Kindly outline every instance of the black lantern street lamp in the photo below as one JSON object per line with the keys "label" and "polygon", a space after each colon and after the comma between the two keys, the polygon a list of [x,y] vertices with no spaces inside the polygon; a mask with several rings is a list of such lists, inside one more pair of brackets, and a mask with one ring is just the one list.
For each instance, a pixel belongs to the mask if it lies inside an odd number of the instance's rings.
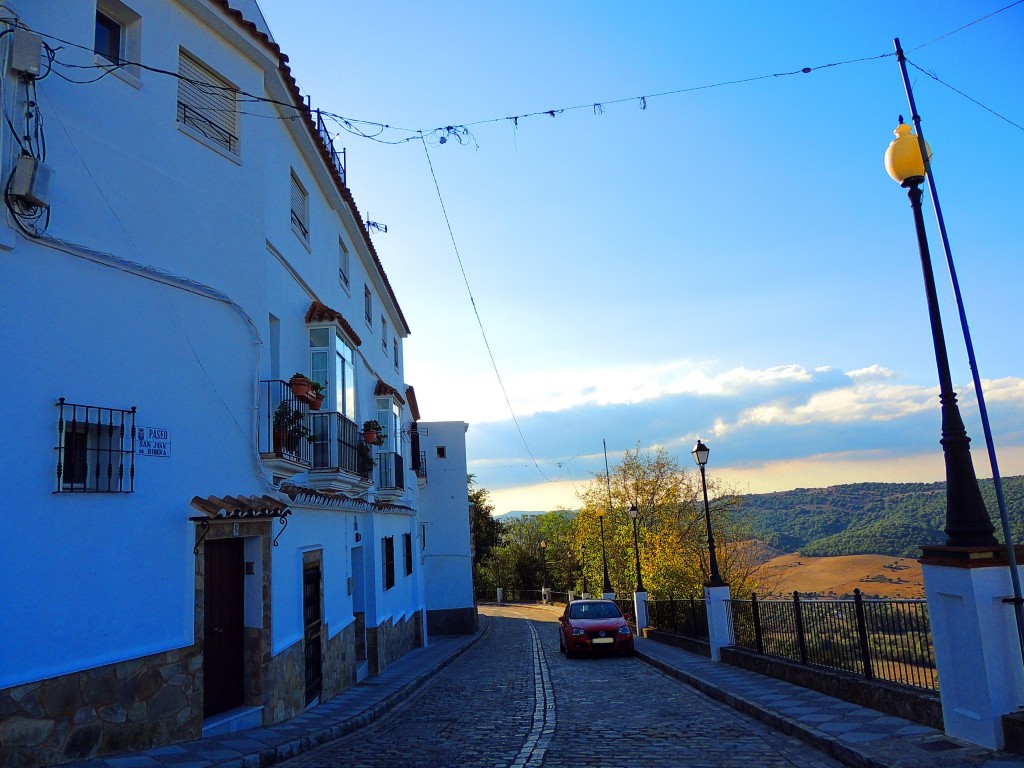
{"label": "black lantern street lamp", "polygon": [[586,544],[581,545],[581,557],[583,577],[583,594],[588,595],[586,564]]}
{"label": "black lantern street lamp", "polygon": [[541,553],[543,578],[542,579],[542,589],[547,589],[547,580],[546,555],[547,541],[542,539],[539,543]]}
{"label": "black lantern street lamp", "polygon": [[602,551],[603,574],[604,582],[603,590],[605,596],[613,592],[610,582],[606,555],[603,519],[606,513],[603,509],[596,512],[600,522],[601,543]]}
{"label": "black lantern street lamp", "polygon": [[[885,155],[885,167],[890,176],[908,190],[917,236],[924,279],[928,311],[939,378],[942,421],[941,431],[946,473],[946,547],[990,546],[997,544],[993,527],[979,489],[969,449],[970,441],[961,417],[952,383],[921,204],[922,194],[921,185],[925,180],[926,171],[919,139],[903,121],[902,116],[895,132],[897,138],[890,143]],[[926,144],[923,151],[932,154]]]}
{"label": "black lantern street lamp", "polygon": [[692,450],[692,455],[699,466],[701,474],[709,553],[710,563],[710,577],[707,587],[719,587],[728,586],[719,573],[708,500],[706,483],[705,468],[709,454],[709,450],[699,439]]}
{"label": "black lantern street lamp", "polygon": [[636,567],[637,581],[636,592],[645,592],[642,579],[642,574],[639,553],[638,528],[638,521],[639,511],[637,506],[634,502],[629,509],[629,515],[633,522],[634,544],[636,559]]}

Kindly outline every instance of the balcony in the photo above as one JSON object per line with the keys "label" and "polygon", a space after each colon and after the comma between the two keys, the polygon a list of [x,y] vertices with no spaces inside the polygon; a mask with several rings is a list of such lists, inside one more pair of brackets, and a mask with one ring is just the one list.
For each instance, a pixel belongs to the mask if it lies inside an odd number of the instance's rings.
{"label": "balcony", "polygon": [[287,382],[280,380],[265,380],[260,382],[259,452],[264,463],[277,475],[287,477],[307,470],[312,466],[313,446],[307,438],[309,434],[308,420],[309,406],[294,397]]}
{"label": "balcony", "polygon": [[377,495],[383,497],[396,498],[402,495],[405,489],[404,474],[404,462],[401,453],[381,451],[377,453],[375,457],[377,468]]}
{"label": "balcony", "polygon": [[312,465],[309,480],[311,487],[348,491],[357,490],[364,491],[371,484],[372,470],[369,447],[365,443],[356,424],[338,412],[312,412],[309,417],[310,431],[310,440],[312,447]]}

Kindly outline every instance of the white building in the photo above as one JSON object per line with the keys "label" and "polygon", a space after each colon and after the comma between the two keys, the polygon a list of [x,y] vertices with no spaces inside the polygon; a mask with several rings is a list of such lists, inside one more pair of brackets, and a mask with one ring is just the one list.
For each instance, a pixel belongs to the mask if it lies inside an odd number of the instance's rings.
{"label": "white building", "polygon": [[[472,632],[476,621],[471,585],[464,423],[423,424],[402,367],[408,325],[345,182],[343,169],[252,0],[80,0],[70,3],[0,0],[3,123],[0,148],[7,211],[0,227],[0,384],[6,397],[1,459],[12,471],[0,573],[0,765],[53,764],[195,738],[207,731],[279,722],[375,673],[438,631]],[[326,386],[318,410],[287,382],[296,371]],[[368,419],[384,427],[380,446],[361,434]]]}

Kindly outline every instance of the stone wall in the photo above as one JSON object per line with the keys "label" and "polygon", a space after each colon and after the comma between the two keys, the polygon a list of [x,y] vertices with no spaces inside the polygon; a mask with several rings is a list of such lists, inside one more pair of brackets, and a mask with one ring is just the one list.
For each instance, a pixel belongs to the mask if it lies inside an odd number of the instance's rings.
{"label": "stone wall", "polygon": [[266,697],[264,701],[264,725],[278,723],[305,712],[305,677],[303,641],[301,639],[273,657],[270,662],[267,683],[264,688]]}
{"label": "stone wall", "polygon": [[188,647],[0,690],[0,768],[26,768],[83,760],[98,756],[146,748],[199,737],[202,725],[202,656],[198,647]]}
{"label": "stone wall", "polygon": [[464,608],[431,610],[427,612],[427,630],[429,636],[456,635],[463,635],[474,634],[478,629],[478,618],[476,606]]}
{"label": "stone wall", "polygon": [[663,631],[650,628],[643,628],[643,636],[661,643],[682,648],[693,653],[699,654],[711,658],[710,643],[706,640],[686,637]]}
{"label": "stone wall", "polygon": [[[322,653],[322,686],[321,701],[327,701],[353,685],[355,681],[355,624],[351,623],[333,638],[325,640]],[[323,636],[329,635],[325,624]]]}
{"label": "stone wall", "polygon": [[388,665],[410,651],[422,645],[422,614],[418,611],[407,619],[400,620],[396,625],[390,618],[378,626],[367,629],[367,653],[370,674],[379,675],[386,669]]}
{"label": "stone wall", "polygon": [[782,658],[765,656],[733,646],[722,649],[722,661],[873,709],[942,730],[943,723],[939,693],[878,680],[869,680],[857,675],[815,666],[806,666]]}

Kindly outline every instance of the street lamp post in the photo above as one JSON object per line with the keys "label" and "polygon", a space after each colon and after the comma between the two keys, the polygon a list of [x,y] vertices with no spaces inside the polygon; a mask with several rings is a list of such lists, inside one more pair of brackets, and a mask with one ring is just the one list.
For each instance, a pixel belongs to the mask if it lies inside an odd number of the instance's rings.
{"label": "street lamp post", "polygon": [[604,582],[603,587],[603,596],[607,598],[609,595],[613,595],[613,591],[610,583],[605,546],[605,540],[603,520],[606,513],[603,509],[596,512],[600,522],[601,543],[602,551],[603,575]]}
{"label": "street lamp post", "polygon": [[583,578],[583,593],[584,597],[589,596],[587,581],[586,564],[586,544],[581,545],[581,555]]}
{"label": "street lamp post", "polygon": [[699,439],[691,452],[699,467],[701,474],[710,564],[710,577],[707,587],[719,587],[728,586],[719,573],[708,500],[707,491],[705,469],[710,450]]}
{"label": "street lamp post", "polygon": [[539,543],[541,552],[542,566],[542,593],[547,587],[547,580],[548,580],[546,564],[546,555],[547,541],[542,539]]}
{"label": "street lamp post", "polygon": [[921,204],[922,194],[921,185],[925,180],[925,169],[920,142],[901,118],[895,132],[897,138],[890,143],[885,155],[885,167],[890,176],[908,190],[918,241],[934,349],[939,377],[942,424],[941,431],[946,473],[947,501],[945,530],[947,547],[991,546],[997,544],[993,527],[979,489],[969,449],[970,441],[961,417],[952,383]]}
{"label": "street lamp post", "polygon": [[633,524],[634,544],[636,560],[636,572],[637,576],[636,583],[636,592],[645,592],[642,579],[641,564],[639,554],[638,527],[638,521],[639,511],[637,506],[634,502],[629,509],[629,515],[632,520]]}

